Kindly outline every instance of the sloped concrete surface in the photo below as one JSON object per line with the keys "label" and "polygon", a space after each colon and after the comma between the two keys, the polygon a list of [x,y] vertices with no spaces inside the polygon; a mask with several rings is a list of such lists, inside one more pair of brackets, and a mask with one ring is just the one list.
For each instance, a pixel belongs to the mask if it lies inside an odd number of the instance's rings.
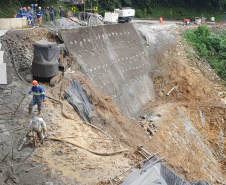
{"label": "sloped concrete surface", "polygon": [[141,41],[135,29],[132,24],[119,24],[117,25],[109,25],[87,28],[64,30],[61,31],[61,36],[67,48],[80,65],[82,70],[96,86],[112,97],[113,101],[125,116],[132,117],[142,106],[155,97],[155,95],[152,81],[148,74],[152,67],[151,63],[149,61],[147,52],[143,46]]}

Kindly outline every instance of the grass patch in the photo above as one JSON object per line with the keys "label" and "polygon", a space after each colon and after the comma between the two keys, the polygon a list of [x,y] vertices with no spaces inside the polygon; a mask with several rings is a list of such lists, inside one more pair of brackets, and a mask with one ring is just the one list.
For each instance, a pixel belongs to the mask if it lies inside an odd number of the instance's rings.
{"label": "grass patch", "polygon": [[216,70],[217,74],[225,81],[226,81],[226,36],[226,30],[218,30],[214,32],[213,32],[205,25],[201,25],[203,26],[199,26],[197,30],[187,30],[183,35],[183,36],[188,42],[189,43],[194,46],[200,57],[207,60],[210,64],[212,68]]}

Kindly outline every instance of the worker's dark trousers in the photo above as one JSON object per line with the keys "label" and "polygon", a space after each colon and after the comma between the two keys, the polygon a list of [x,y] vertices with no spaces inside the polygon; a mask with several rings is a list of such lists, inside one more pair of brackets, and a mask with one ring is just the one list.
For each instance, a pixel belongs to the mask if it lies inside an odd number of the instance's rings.
{"label": "worker's dark trousers", "polygon": [[46,15],[46,22],[49,21],[49,15]]}
{"label": "worker's dark trousers", "polygon": [[51,21],[54,21],[54,15],[50,15],[51,19]]}
{"label": "worker's dark trousers", "polygon": [[38,107],[39,112],[42,108],[42,104],[43,100],[41,99],[35,99],[37,100],[32,99],[29,105],[29,109],[31,109],[32,111],[33,106],[37,104],[38,106]]}

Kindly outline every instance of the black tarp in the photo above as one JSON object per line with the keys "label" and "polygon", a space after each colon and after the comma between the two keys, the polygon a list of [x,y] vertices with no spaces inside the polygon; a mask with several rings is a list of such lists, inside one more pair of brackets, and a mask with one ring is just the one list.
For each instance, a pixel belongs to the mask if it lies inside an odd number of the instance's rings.
{"label": "black tarp", "polygon": [[203,181],[197,181],[192,184],[193,185],[212,185],[210,183]]}
{"label": "black tarp", "polygon": [[89,99],[86,92],[81,85],[76,79],[73,79],[71,82],[70,86],[68,87],[66,92],[64,94],[64,99],[70,103],[78,114],[83,120],[90,123],[93,115],[93,105],[92,103]]}
{"label": "black tarp", "polygon": [[54,42],[49,42],[45,40],[41,40],[34,43],[34,56],[32,66],[32,72],[33,76],[43,77],[44,78],[51,77],[56,76],[59,70],[59,65],[58,60],[60,56],[60,47]]}

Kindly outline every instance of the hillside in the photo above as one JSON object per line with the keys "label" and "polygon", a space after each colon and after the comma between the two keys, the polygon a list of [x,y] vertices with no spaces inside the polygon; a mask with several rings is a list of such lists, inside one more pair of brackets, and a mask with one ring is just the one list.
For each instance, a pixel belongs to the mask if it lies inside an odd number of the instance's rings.
{"label": "hillside", "polygon": [[[8,85],[0,87],[1,94],[0,121],[0,153],[1,165],[0,178],[2,183],[8,178],[8,183],[23,184],[100,184],[119,184],[126,178],[131,171],[115,179],[121,173],[145,158],[139,154],[138,149],[141,145],[151,154],[158,153],[158,158],[166,156],[162,161],[179,175],[190,183],[199,180],[207,181],[212,184],[226,185],[226,157],[225,127],[226,115],[225,106],[226,89],[222,81],[207,63],[203,63],[197,59],[189,59],[189,53],[195,53],[194,49],[186,43],[182,36],[187,27],[175,24],[164,24],[134,23],[121,25],[106,25],[92,28],[88,27],[61,31],[56,35],[44,28],[36,28],[25,30],[17,30],[9,32],[0,38],[5,54],[3,62],[7,63]],[[31,118],[37,115],[36,107],[31,115],[28,115],[28,106],[31,96],[24,96],[30,88],[31,84],[23,81],[18,77],[17,70],[24,80],[31,72],[31,65],[33,54],[33,43],[42,39],[59,43],[64,42],[69,52],[65,60],[75,73],[66,72],[60,81],[54,87],[50,86],[48,81],[39,82],[44,87],[47,97],[43,109],[42,116],[48,125],[47,133],[51,135],[24,164],[24,158],[32,149],[30,145],[25,145],[21,152],[17,151],[19,142],[26,132],[26,128]],[[92,125],[86,124],[75,111],[71,105],[62,98],[70,83],[74,79],[80,82],[94,106]],[[15,172],[12,166],[23,163]],[[174,87],[176,87],[167,97],[166,94]],[[140,110],[134,113],[135,108]]]}

